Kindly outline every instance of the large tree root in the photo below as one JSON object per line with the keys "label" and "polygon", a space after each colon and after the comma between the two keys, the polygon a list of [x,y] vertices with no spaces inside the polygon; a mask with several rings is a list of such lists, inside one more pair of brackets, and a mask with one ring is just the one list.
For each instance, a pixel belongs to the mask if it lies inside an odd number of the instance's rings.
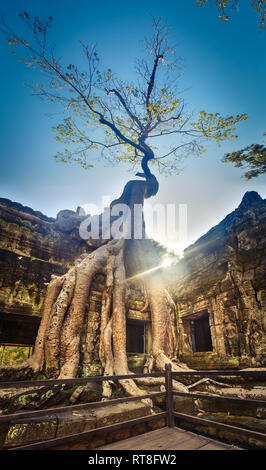
{"label": "large tree root", "polygon": [[[111,241],[88,255],[82,256],[66,274],[60,277],[52,276],[45,300],[42,319],[37,336],[33,355],[21,365],[0,368],[0,376],[18,380],[41,373],[46,377],[60,379],[77,377],[84,366],[90,363],[91,352],[94,348],[95,333],[91,330],[87,311],[92,282],[96,274],[104,275],[105,282],[101,306],[99,340],[99,358],[103,367],[103,374],[107,376],[122,375],[129,375],[126,346],[126,322],[125,299],[127,285],[124,256],[125,241],[123,239]],[[170,363],[174,372],[185,371],[194,371],[186,366],[170,359],[176,357],[177,349],[176,314],[175,305],[161,281],[161,277],[157,274],[145,278],[144,286],[145,298],[145,309],[150,308],[152,323],[152,350],[144,368],[144,372],[165,371],[165,366]],[[134,373],[131,379],[118,380],[128,396],[140,396],[148,392],[137,386],[164,386],[164,378],[150,378],[134,379]],[[208,378],[188,386],[176,380],[172,381],[174,390],[182,392],[187,392],[204,382],[211,382]],[[103,400],[112,397],[114,383],[107,380],[102,383]],[[70,401],[75,404],[84,387],[79,387],[72,395]],[[145,403],[152,407],[152,400],[146,398]],[[212,386],[227,386],[213,381]]]}

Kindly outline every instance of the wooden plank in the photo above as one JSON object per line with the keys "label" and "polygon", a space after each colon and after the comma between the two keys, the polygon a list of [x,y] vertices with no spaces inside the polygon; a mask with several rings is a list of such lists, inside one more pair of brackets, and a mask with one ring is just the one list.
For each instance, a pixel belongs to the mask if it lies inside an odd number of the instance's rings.
{"label": "wooden plank", "polygon": [[85,403],[73,405],[68,405],[63,407],[42,409],[40,410],[28,411],[3,415],[0,416],[0,424],[4,422],[14,421],[24,419],[28,419],[38,417],[44,417],[50,414],[76,411],[89,409],[90,408],[96,408],[108,406],[115,405],[119,403],[124,403],[132,401],[138,401],[144,398],[153,398],[157,396],[161,396],[165,395],[165,392],[150,392],[152,393],[139,396],[132,397],[116,398],[112,400],[101,401],[95,402]]}
{"label": "wooden plank", "polygon": [[[217,442],[214,441],[213,443],[212,441],[203,446],[199,449],[197,450],[234,450],[234,448],[232,446]],[[235,449],[239,450],[243,450],[241,449],[239,449],[235,448]]]}
{"label": "wooden plank", "polygon": [[[97,376],[84,378],[62,379],[34,380],[6,382],[0,382],[0,386],[3,388],[15,388],[24,387],[22,388],[31,387],[49,385],[84,383],[89,382],[101,382],[107,380],[114,380],[125,379],[130,378],[130,379],[154,377],[164,377],[165,373],[149,373],[147,374],[134,374],[134,378],[132,375],[110,376]],[[219,370],[217,371],[195,371],[191,372],[187,371],[177,372],[172,372],[172,376],[173,378],[185,376],[214,377],[221,376],[230,376],[253,377],[266,377],[266,370],[240,371],[229,371]]]}
{"label": "wooden plank", "polygon": [[203,392],[202,393],[192,392],[178,392],[174,391],[172,392],[174,396],[179,396],[192,398],[209,399],[224,401],[226,401],[229,403],[235,403],[243,405],[251,405],[262,407],[266,406],[266,400],[245,399],[233,397],[227,397],[219,395],[211,395],[207,393]]}
{"label": "wooden plank", "polygon": [[152,446],[151,449],[154,450],[158,449],[163,450],[196,450],[203,445],[207,444],[210,439],[195,434],[188,431],[181,430],[177,428],[173,428],[171,434],[165,435],[164,439],[160,439],[162,440],[157,442],[152,442]]}
{"label": "wooden plank", "polygon": [[[128,449],[126,450],[133,449],[144,449],[142,450],[149,449],[147,450],[156,449],[160,449],[165,447],[167,441],[173,436],[173,429],[171,428],[165,427],[158,430],[152,431],[133,437],[120,441],[108,444],[100,448],[104,450],[115,449],[123,450]],[[179,433],[183,435],[186,435],[186,431]]]}
{"label": "wooden plank", "polygon": [[217,421],[213,421],[209,419],[201,418],[185,414],[184,413],[174,412],[174,416],[180,420],[186,422],[209,426],[213,427],[219,430],[223,430],[231,432],[237,435],[241,435],[252,438],[257,439],[263,442],[266,442],[266,434],[255,431],[226,424]]}
{"label": "wooden plank", "polygon": [[0,382],[1,388],[23,388],[30,387],[58,385],[61,384],[80,384],[90,382],[101,382],[109,380],[132,379],[142,378],[157,377],[164,377],[164,373],[157,373],[137,374],[120,375],[112,376],[96,376],[75,378],[55,379],[50,379],[30,380],[24,381]]}
{"label": "wooden plank", "polygon": [[104,446],[100,448],[105,450],[112,449],[126,450],[135,449],[149,449],[150,443],[158,438],[160,442],[165,438],[165,434],[159,431],[164,430],[167,428],[162,428],[159,430],[152,431],[142,434],[116,442],[111,443]]}
{"label": "wooden plank", "polygon": [[230,370],[230,371],[220,369],[222,370],[208,371],[209,370],[203,371],[199,371],[193,370],[193,372],[187,371],[172,372],[172,377],[175,378],[185,376],[189,376],[210,377],[227,376],[254,377],[266,377],[266,370]]}
{"label": "wooden plank", "polygon": [[170,428],[174,426],[173,406],[172,385],[171,368],[171,364],[166,364],[165,369],[165,378],[166,394],[167,414],[167,424]]}
{"label": "wooden plank", "polygon": [[145,440],[145,442],[141,441],[140,440],[137,446],[135,442],[131,445],[134,445],[133,449],[140,450],[161,450],[176,449],[177,445],[181,445],[184,442],[190,440],[190,439],[191,438],[184,433],[182,434],[176,434],[153,437],[152,439]]}
{"label": "wooden plank", "polygon": [[208,443],[208,440],[204,438],[197,437],[193,437],[187,436],[187,439],[185,439],[181,441],[175,443],[175,445],[170,445],[166,447],[166,450],[197,450],[201,448],[204,445]]}
{"label": "wooden plank", "polygon": [[164,428],[146,433],[141,435],[103,446],[94,450],[171,450],[234,450],[235,448],[226,444],[195,434],[194,433],[177,428],[172,428],[164,427]]}
{"label": "wooden plank", "polygon": [[[115,376],[100,376],[75,378],[71,379],[54,379],[18,381],[8,382],[0,382],[1,388],[18,388],[23,387],[23,388],[49,385],[68,384],[73,384],[91,382],[101,382],[107,380],[134,379],[140,378],[157,377],[163,377],[166,375],[163,373],[150,373],[146,374],[140,374]],[[180,372],[172,372],[172,376],[173,378],[185,376],[214,377],[221,376],[232,376],[255,377],[266,377],[266,371],[257,371],[226,371],[220,370],[218,371],[196,371],[190,372],[186,371]]]}

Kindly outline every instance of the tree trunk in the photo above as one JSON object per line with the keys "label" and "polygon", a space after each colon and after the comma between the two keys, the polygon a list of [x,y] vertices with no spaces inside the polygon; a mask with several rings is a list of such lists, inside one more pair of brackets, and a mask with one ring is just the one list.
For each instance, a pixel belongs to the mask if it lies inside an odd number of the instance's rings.
{"label": "tree trunk", "polygon": [[[129,374],[126,346],[126,317],[125,302],[127,287],[127,278],[146,271],[160,263],[160,258],[148,239],[112,240],[96,249],[93,253],[81,257],[67,273],[60,277],[52,276],[45,299],[42,318],[35,344],[34,354],[26,362],[16,367],[0,368],[0,376],[5,377],[5,373],[11,374],[16,371],[15,378],[24,378],[30,371],[34,374],[40,373],[49,378],[72,378],[88,371],[91,356],[94,352],[95,336],[99,335],[99,359],[104,375],[122,375]],[[178,363],[175,354],[177,349],[172,316],[175,306],[165,287],[159,269],[156,274],[142,276],[146,298],[146,306],[149,305],[152,323],[152,351],[145,368],[146,373],[155,369],[164,372],[166,363],[171,363],[174,371],[189,369]],[[148,182],[131,181],[125,186],[122,196],[111,204],[120,203],[127,204],[132,210],[135,204],[143,204]],[[88,301],[93,281],[96,275],[102,275],[105,283],[102,295],[101,311],[99,315],[99,321],[95,320],[93,329],[88,310]],[[137,386],[136,382],[143,384],[163,384],[165,379],[146,379],[134,380],[134,373],[132,379],[119,381],[129,395],[140,395],[144,392]],[[103,385],[103,397],[110,397],[112,392],[112,383],[105,381]],[[188,391],[188,387],[175,381],[174,386],[175,390]],[[145,231],[144,220],[141,227]],[[78,396],[77,390],[74,397]],[[133,216],[131,210],[131,222]]]}

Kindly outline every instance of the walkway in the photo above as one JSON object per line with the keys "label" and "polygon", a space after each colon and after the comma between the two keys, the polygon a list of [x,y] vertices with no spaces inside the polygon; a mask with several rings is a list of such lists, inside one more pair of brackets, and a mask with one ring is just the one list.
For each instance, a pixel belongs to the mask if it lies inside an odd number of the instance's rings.
{"label": "walkway", "polygon": [[214,440],[210,438],[201,436],[185,430],[174,427],[173,428],[165,427],[160,429],[153,431],[120,441],[109,444],[101,447],[95,450],[165,450],[242,450],[236,447]]}

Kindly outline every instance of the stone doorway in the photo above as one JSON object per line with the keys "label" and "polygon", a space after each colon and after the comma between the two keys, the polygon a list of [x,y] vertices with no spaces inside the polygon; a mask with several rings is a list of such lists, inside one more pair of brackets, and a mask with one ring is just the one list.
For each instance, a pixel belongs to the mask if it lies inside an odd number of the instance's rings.
{"label": "stone doorway", "polygon": [[41,318],[34,316],[18,314],[12,314],[0,313],[0,344],[13,345],[30,346],[34,345],[38,330]]}
{"label": "stone doorway", "polygon": [[130,353],[144,353],[145,351],[145,336],[144,323],[138,322],[127,322],[127,352]]}
{"label": "stone doorway", "polygon": [[209,321],[209,317],[208,313],[201,317],[191,321],[192,348],[193,352],[203,352],[212,351],[213,349],[210,328]]}

